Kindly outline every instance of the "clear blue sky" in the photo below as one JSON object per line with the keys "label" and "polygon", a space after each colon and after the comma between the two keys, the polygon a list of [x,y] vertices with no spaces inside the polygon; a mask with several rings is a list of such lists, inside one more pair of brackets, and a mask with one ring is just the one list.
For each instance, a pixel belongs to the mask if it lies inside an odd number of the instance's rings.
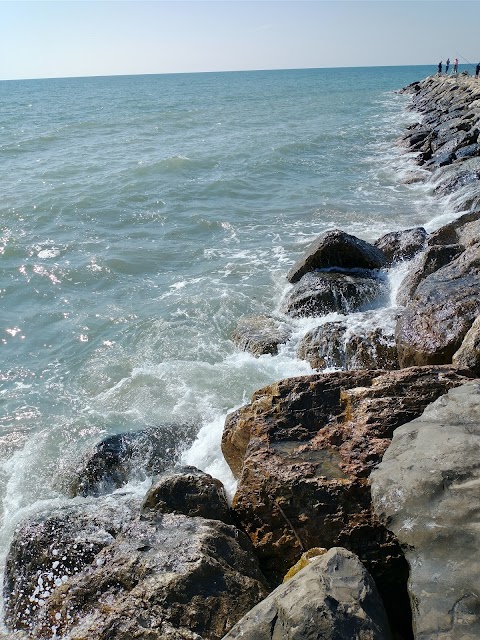
{"label": "clear blue sky", "polygon": [[286,68],[419,64],[437,64],[439,60],[461,56],[475,64],[480,56],[480,1],[394,0],[95,0],[0,0],[0,79],[152,73],[159,73]]}

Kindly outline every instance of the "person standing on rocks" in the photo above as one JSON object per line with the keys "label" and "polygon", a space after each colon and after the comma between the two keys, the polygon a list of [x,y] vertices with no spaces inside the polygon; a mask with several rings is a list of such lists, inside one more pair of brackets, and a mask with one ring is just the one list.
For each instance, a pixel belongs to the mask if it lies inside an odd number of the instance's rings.
{"label": "person standing on rocks", "polygon": [[447,58],[445,68],[445,73],[448,74],[450,62],[450,60],[451,59]]}
{"label": "person standing on rocks", "polygon": [[454,67],[453,71],[455,74],[458,73],[458,58],[455,58],[454,63]]}
{"label": "person standing on rocks", "polygon": [[438,64],[438,74],[441,75],[442,71],[442,62],[441,60]]}
{"label": "person standing on rocks", "polygon": [[475,79],[479,79],[478,78],[480,71],[480,62],[476,65],[475,74]]}

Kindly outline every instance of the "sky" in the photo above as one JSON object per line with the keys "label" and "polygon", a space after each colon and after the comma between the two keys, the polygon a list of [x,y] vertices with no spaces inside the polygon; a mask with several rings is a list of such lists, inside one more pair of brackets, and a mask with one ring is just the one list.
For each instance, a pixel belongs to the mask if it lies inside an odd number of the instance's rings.
{"label": "sky", "polygon": [[477,63],[480,58],[480,41],[478,34],[480,19],[480,1],[470,0],[99,0],[0,0],[0,80],[57,77],[269,69],[430,64],[435,67],[441,59],[459,57],[461,62]]}

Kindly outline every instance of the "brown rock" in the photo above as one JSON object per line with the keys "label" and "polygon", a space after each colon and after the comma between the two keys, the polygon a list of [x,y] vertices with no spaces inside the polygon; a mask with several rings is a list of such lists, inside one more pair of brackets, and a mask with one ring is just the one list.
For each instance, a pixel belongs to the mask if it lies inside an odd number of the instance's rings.
{"label": "brown rock", "polygon": [[291,332],[285,324],[279,322],[272,318],[267,316],[260,315],[240,318],[238,322],[237,326],[232,335],[233,342],[241,349],[249,352],[256,356],[267,354],[277,355],[278,351],[278,345],[287,342],[290,336]]}
{"label": "brown rock", "polygon": [[427,231],[422,227],[415,228],[387,233],[376,241],[374,245],[383,251],[389,264],[393,264],[401,260],[406,260],[410,259],[424,247],[427,237]]}
{"label": "brown rock", "polygon": [[320,374],[284,380],[256,392],[251,403],[231,415],[226,422],[222,448],[227,461],[239,480],[232,507],[255,547],[265,574],[273,585],[279,582],[287,569],[297,561],[303,550],[312,547],[344,546],[358,554],[377,581],[384,600],[392,602],[405,596],[406,565],[395,539],[377,520],[372,512],[368,479],[369,473],[381,459],[396,428],[421,414],[426,406],[449,389],[469,379],[451,367],[428,367],[389,372],[377,371],[360,371]]}
{"label": "brown rock", "polygon": [[480,316],[473,323],[466,335],[458,351],[452,356],[452,362],[455,366],[467,369],[479,376],[480,374]]}

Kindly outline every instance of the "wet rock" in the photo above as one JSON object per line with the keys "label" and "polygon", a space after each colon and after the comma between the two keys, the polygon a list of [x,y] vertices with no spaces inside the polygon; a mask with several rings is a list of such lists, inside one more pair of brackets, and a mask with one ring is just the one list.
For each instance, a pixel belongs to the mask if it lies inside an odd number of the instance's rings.
{"label": "wet rock", "polygon": [[181,467],[174,470],[163,473],[154,481],[143,502],[142,511],[149,514],[156,513],[168,513],[183,514],[190,517],[202,517],[208,519],[219,520],[228,524],[233,524],[224,488],[220,481],[194,467]]}
{"label": "wet rock", "polygon": [[396,430],[392,443],[378,468],[372,475],[372,495],[376,513],[397,536],[405,551],[410,567],[409,590],[413,605],[413,623],[415,638],[434,640],[477,640],[480,636],[480,606],[479,587],[480,565],[478,553],[480,542],[478,522],[480,471],[480,384],[472,381],[449,392],[426,409],[422,416]]}
{"label": "wet rock", "polygon": [[456,259],[424,279],[416,289],[413,299],[407,306],[397,325],[396,338],[400,367],[450,363],[453,355],[459,348],[467,332],[480,312],[480,298],[478,294],[480,283],[480,247],[472,246],[466,250]]}
{"label": "wet rock", "polygon": [[303,640],[307,638],[327,640],[389,640],[391,636],[388,622],[382,602],[372,579],[356,556],[343,548],[335,547],[322,556],[314,559],[286,584],[280,586],[239,621],[223,640],[273,640],[277,638],[287,638],[291,640]]}
{"label": "wet rock", "polygon": [[321,271],[306,273],[287,295],[282,305],[283,312],[292,317],[321,316],[334,311],[347,313],[380,303],[383,297],[388,294],[388,286],[386,280],[382,279],[372,272],[350,273],[342,273]]}
{"label": "wet rock", "polygon": [[449,172],[444,171],[438,175],[440,182],[435,188],[434,192],[439,195],[448,195],[460,189],[465,186],[474,184],[480,180],[480,163],[476,160],[466,160],[460,164],[455,164]]}
{"label": "wet rock", "polygon": [[480,211],[475,211],[464,214],[451,222],[441,227],[430,235],[428,241],[429,246],[458,244],[466,248],[480,242]]}
{"label": "wet rock", "polygon": [[[329,367],[341,368],[346,370],[357,369],[399,369],[394,332],[388,332],[385,327],[367,325],[360,327],[356,325],[353,329],[348,328],[346,324],[341,322],[328,322],[308,332],[302,339],[298,347],[297,356],[307,361],[315,369],[321,369]],[[393,311],[391,315],[398,319],[399,311]],[[365,316],[369,317],[372,312],[366,312]]]}
{"label": "wet rock", "polygon": [[455,366],[469,370],[475,373],[475,375],[480,376],[480,316],[473,323],[466,335],[458,351],[452,356],[452,362]]}
{"label": "wet rock", "polygon": [[381,249],[386,256],[388,264],[393,264],[401,260],[406,260],[410,259],[424,247],[426,242],[427,234],[426,230],[422,227],[415,227],[417,228],[408,229],[401,231],[397,231],[386,234],[377,240],[374,245]]}
{"label": "wet rock", "polygon": [[429,367],[387,372],[381,371],[358,371],[318,374],[283,380],[256,392],[251,403],[227,416],[222,442],[222,452],[239,482],[232,507],[255,547],[264,573],[273,585],[278,584],[288,568],[296,562],[305,548],[344,546],[357,554],[372,574],[390,611],[398,605],[408,607],[402,599],[406,577],[404,561],[393,536],[380,525],[372,513],[367,476],[381,459],[396,428],[421,414],[427,405],[450,388],[469,380],[452,367]]}
{"label": "wet rock", "polygon": [[450,245],[436,245],[429,247],[418,256],[418,260],[415,261],[407,275],[401,283],[398,290],[396,300],[397,304],[405,306],[411,301],[418,286],[425,278],[448,264],[463,252],[464,247],[458,244]]}
{"label": "wet rock", "polygon": [[256,356],[267,354],[277,355],[278,351],[278,345],[287,342],[291,334],[291,330],[283,323],[281,323],[270,317],[260,315],[258,316],[246,317],[240,318],[236,328],[232,335],[233,342],[241,349],[249,352]]}
{"label": "wet rock", "polygon": [[480,156],[480,144],[474,143],[466,146],[456,151],[455,156],[456,154],[456,159],[461,159],[475,157]]}
{"label": "wet rock", "polygon": [[90,640],[162,640],[169,637],[178,640],[208,639],[219,640],[241,616],[266,595],[263,579],[247,538],[235,528],[217,521],[171,514],[156,514],[152,517],[139,516],[141,500],[115,494],[37,515],[24,523],[17,531],[8,554],[4,586],[5,598],[5,619],[9,629],[26,630],[29,638],[46,640],[55,637],[73,640],[84,638]]}
{"label": "wet rock", "polygon": [[159,473],[174,466],[180,461],[181,454],[189,444],[193,442],[198,430],[193,424],[169,424],[110,436],[96,445],[84,456],[76,467],[67,474],[67,492],[72,496],[95,496],[108,493],[124,485],[132,478]]}
{"label": "wet rock", "polygon": [[379,269],[385,264],[385,256],[378,248],[356,237],[339,230],[332,230],[324,233],[309,246],[304,256],[295,263],[287,274],[287,279],[292,283],[298,282],[306,273],[319,269],[323,269],[331,267],[337,267],[347,269]]}

